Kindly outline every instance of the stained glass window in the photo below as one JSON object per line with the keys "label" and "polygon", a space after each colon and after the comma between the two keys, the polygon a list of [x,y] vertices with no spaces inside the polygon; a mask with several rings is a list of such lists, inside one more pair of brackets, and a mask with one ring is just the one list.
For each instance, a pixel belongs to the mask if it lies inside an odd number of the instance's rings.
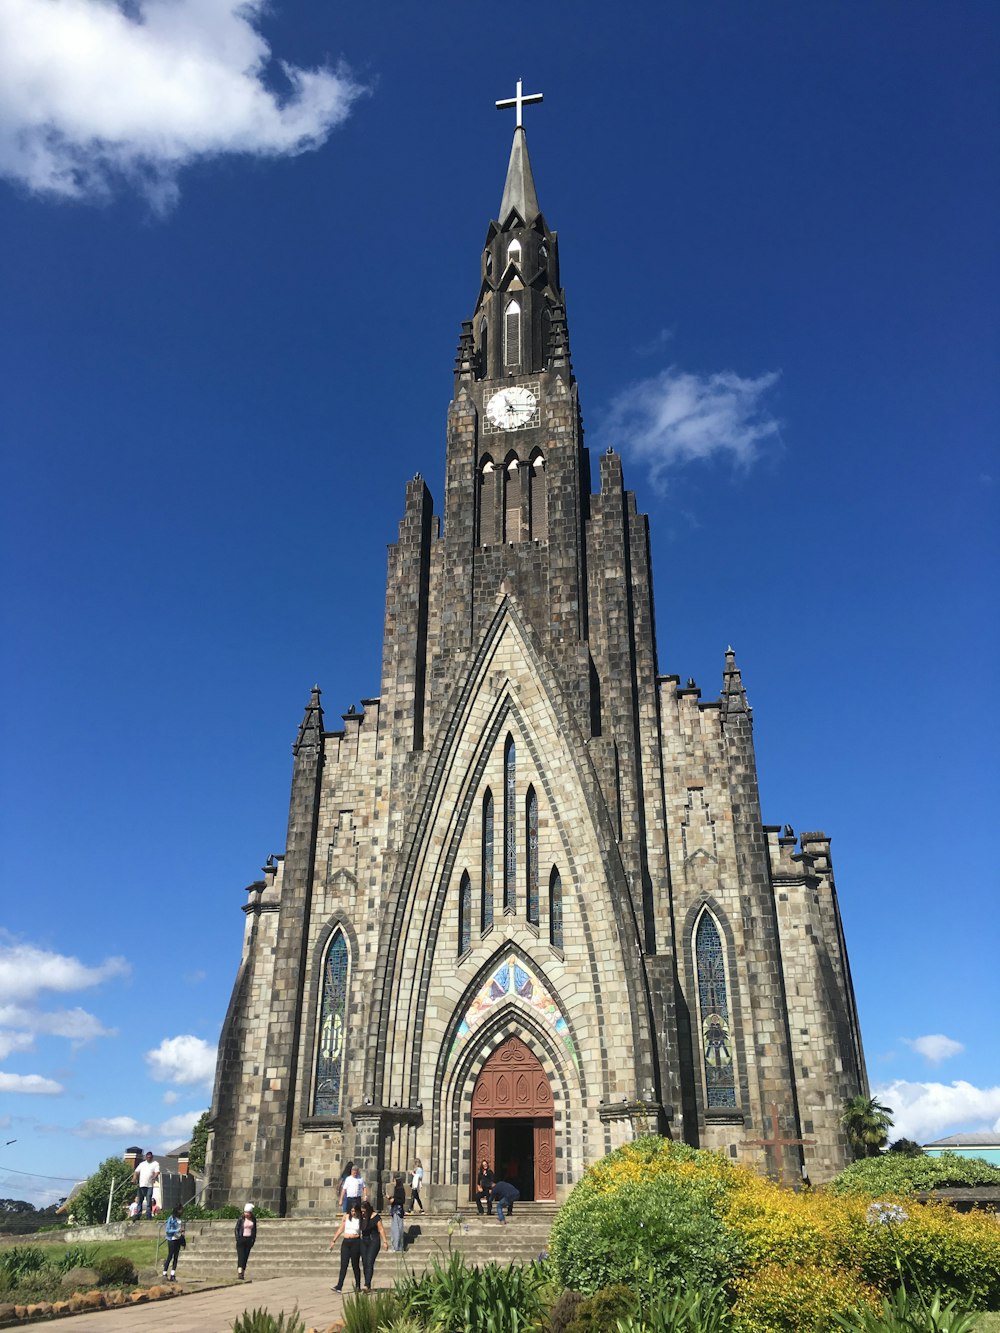
{"label": "stained glass window", "polygon": [[516,753],[513,738],[508,736],[505,747],[505,766],[504,835],[505,839],[504,858],[504,912],[516,912],[516,841],[517,806],[516,795]]}
{"label": "stained glass window", "polygon": [[483,799],[482,824],[482,889],[481,912],[481,932],[485,934],[493,926],[494,892],[494,802],[492,793],[488,788]]}
{"label": "stained glass window", "polygon": [[471,882],[468,873],[464,872],[461,879],[459,891],[459,956],[464,955],[471,947],[471,910],[472,906],[471,889]]}
{"label": "stained glass window", "polygon": [[552,946],[561,949],[563,945],[563,907],[561,878],[558,871],[554,866],[550,876],[549,889],[549,908],[550,942]]}
{"label": "stained glass window", "polygon": [[526,802],[527,883],[527,921],[536,926],[539,921],[538,839],[538,803],[533,787],[529,787]]}
{"label": "stained glass window", "polygon": [[338,931],[330,944],[324,965],[313,1113],[318,1116],[335,1116],[340,1114],[341,1106],[345,1035],[348,970],[348,950],[346,940],[342,932]]}
{"label": "stained glass window", "polygon": [[717,924],[707,911],[702,913],[696,931],[696,952],[702,1040],[708,1107],[736,1107],[735,1071],[726,981],[723,944]]}

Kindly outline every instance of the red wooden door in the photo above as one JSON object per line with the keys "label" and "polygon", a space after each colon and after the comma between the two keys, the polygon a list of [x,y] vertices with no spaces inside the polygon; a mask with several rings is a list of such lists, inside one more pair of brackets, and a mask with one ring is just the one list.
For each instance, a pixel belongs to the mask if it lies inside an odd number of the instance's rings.
{"label": "red wooden door", "polygon": [[554,1101],[550,1084],[538,1059],[518,1037],[511,1037],[490,1056],[480,1073],[473,1092],[473,1139],[475,1151],[470,1191],[473,1197],[480,1162],[484,1157],[495,1170],[496,1123],[498,1119],[529,1119],[533,1121],[534,1168],[534,1198],[550,1200],[555,1198]]}

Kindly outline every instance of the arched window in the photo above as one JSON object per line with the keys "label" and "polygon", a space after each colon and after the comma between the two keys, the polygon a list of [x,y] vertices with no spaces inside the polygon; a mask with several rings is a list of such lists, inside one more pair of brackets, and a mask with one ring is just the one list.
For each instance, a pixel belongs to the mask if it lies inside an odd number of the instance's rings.
{"label": "arched window", "polygon": [[561,878],[557,868],[553,867],[550,875],[549,886],[549,918],[550,942],[553,947],[563,949],[563,902]]}
{"label": "arched window", "polygon": [[494,895],[494,802],[491,790],[487,789],[483,799],[482,816],[482,887],[481,910],[481,933],[484,934],[493,927]]}
{"label": "arched window", "polygon": [[497,541],[496,526],[496,475],[492,459],[486,458],[481,467],[479,482],[479,545],[484,546],[493,544]]}
{"label": "arched window", "polygon": [[504,474],[504,540],[508,542],[520,542],[521,494],[519,462],[515,456],[507,461]]}
{"label": "arched window", "polygon": [[330,942],[322,968],[322,993],[320,1007],[313,1114],[319,1116],[338,1116],[341,1110],[346,1020],[346,998],[348,987],[349,955],[346,939],[339,929]]}
{"label": "arched window", "polygon": [[458,953],[460,957],[467,953],[471,947],[471,915],[472,899],[470,878],[467,871],[462,874],[459,891]]}
{"label": "arched window", "polygon": [[504,802],[504,880],[503,889],[505,913],[516,913],[516,894],[517,842],[516,835],[517,813],[516,788],[516,752],[513,738],[508,734],[505,746],[504,763],[505,779]]}
{"label": "arched window", "polygon": [[701,1032],[708,1108],[736,1107],[735,1072],[727,990],[724,948],[718,925],[707,909],[700,915],[695,934],[695,947]]}
{"label": "arched window", "polygon": [[522,248],[520,242],[515,239],[510,242],[507,251],[507,262],[520,265],[521,260]]}
{"label": "arched window", "polygon": [[489,375],[488,352],[488,322],[484,317],[480,327],[480,340],[479,347],[480,355],[479,368],[481,377],[486,377]]}
{"label": "arched window", "polygon": [[527,919],[530,924],[537,926],[539,921],[538,829],[538,804],[536,795],[533,787],[529,787],[525,803],[527,862]]}
{"label": "arched window", "polygon": [[542,455],[538,453],[531,460],[529,479],[529,536],[534,539],[546,540],[548,535],[547,524],[547,505],[545,463]]}
{"label": "arched window", "polygon": [[521,309],[518,301],[512,300],[507,305],[504,317],[504,366],[509,369],[516,369],[520,367],[521,355]]}

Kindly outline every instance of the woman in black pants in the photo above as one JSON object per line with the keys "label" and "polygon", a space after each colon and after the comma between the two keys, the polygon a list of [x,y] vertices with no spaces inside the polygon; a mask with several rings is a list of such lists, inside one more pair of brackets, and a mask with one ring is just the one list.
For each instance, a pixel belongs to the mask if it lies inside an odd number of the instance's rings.
{"label": "woman in black pants", "polygon": [[257,1226],[253,1205],[249,1203],[244,1206],[243,1216],[236,1221],[235,1234],[238,1266],[237,1275],[241,1281],[244,1277],[250,1252],[255,1242]]}
{"label": "woman in black pants", "polygon": [[361,1291],[361,1270],[360,1266],[361,1254],[361,1222],[356,1204],[351,1203],[348,1211],[343,1217],[329,1247],[332,1251],[338,1239],[343,1238],[341,1244],[341,1261],[340,1272],[337,1284],[332,1289],[338,1292],[342,1291],[345,1277],[349,1266],[353,1269],[356,1290]]}
{"label": "woman in black pants", "polygon": [[485,1157],[481,1162],[477,1180],[476,1206],[479,1214],[483,1216],[484,1210],[483,1203],[487,1204],[486,1213],[491,1212],[489,1201],[492,1190],[496,1182],[496,1177]]}
{"label": "woman in black pants", "polygon": [[380,1214],[375,1212],[370,1202],[366,1201],[361,1204],[361,1257],[365,1291],[371,1291],[375,1261],[382,1246],[387,1242]]}

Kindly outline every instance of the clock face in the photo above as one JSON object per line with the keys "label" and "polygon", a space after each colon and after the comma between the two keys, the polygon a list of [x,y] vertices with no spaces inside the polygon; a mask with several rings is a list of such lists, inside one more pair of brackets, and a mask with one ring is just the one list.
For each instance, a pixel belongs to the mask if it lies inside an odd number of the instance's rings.
{"label": "clock face", "polygon": [[515,430],[529,423],[537,410],[537,399],[532,390],[524,386],[511,386],[495,392],[486,403],[486,412],[491,422],[496,428],[504,430]]}

